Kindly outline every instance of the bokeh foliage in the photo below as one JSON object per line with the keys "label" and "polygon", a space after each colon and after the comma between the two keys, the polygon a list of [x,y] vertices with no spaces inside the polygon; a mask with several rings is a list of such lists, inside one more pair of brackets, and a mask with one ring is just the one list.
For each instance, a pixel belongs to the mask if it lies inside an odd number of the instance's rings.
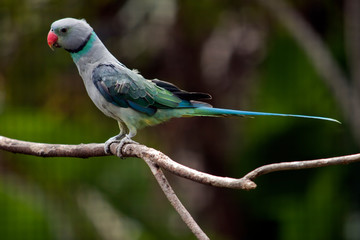
{"label": "bokeh foliage", "polygon": [[[106,45],[119,60],[131,68],[136,68],[147,78],[157,78],[172,82],[185,89],[212,93],[212,104],[219,107],[250,110],[328,116],[344,121],[342,125],[312,120],[264,117],[252,119],[212,119],[208,118],[176,119],[158,126],[139,131],[135,140],[158,149],[183,164],[217,175],[239,177],[258,166],[274,162],[313,159],[358,152],[359,148],[342,115],[342,110],[302,49],[280,23],[256,1],[220,0],[183,1],[169,0],[86,1],[30,0],[1,0],[0,6],[0,134],[8,137],[39,142],[72,144],[104,141],[118,132],[117,123],[101,114],[87,96],[80,77],[68,54],[62,50],[51,51],[46,44],[46,36],[52,21],[65,17],[86,18]],[[138,159],[120,160],[114,157],[84,159],[58,158],[46,159],[0,152],[0,225],[1,239],[194,239],[192,235],[165,199],[144,163]],[[170,177],[180,197],[207,233],[215,239],[360,239],[360,232],[356,226],[360,224],[358,174],[358,166],[354,164],[293,172],[276,173],[257,179],[258,188],[251,192],[217,189]],[[343,31],[343,1],[302,1],[288,1],[322,37],[340,65],[347,71],[348,66]]]}

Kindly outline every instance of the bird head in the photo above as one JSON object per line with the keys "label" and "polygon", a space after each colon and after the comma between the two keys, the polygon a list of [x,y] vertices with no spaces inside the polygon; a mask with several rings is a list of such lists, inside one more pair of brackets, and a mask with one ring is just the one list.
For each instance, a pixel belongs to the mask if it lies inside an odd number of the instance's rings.
{"label": "bird head", "polygon": [[83,19],[79,20],[80,19],[69,18],[65,18],[56,21],[52,23],[51,28],[48,34],[47,39],[48,44],[51,49],[57,48],[61,48],[61,47],[70,52],[75,51],[83,46],[86,42],[90,35],[93,31],[92,27]]}

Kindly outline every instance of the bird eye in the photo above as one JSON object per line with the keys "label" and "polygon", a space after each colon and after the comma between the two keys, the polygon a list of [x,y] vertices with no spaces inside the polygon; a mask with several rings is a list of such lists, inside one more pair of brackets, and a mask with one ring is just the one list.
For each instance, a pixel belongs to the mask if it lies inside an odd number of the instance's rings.
{"label": "bird eye", "polygon": [[63,33],[66,33],[67,32],[67,28],[62,28],[59,30]]}

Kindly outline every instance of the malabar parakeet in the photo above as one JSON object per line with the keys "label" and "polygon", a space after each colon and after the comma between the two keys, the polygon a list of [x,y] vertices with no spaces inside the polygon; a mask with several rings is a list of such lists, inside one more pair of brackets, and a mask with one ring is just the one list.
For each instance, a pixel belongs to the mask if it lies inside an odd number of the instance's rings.
{"label": "malabar parakeet", "polygon": [[138,130],[144,127],[158,124],[173,118],[200,116],[219,117],[236,116],[240,117],[249,116],[281,116],[307,118],[339,122],[331,118],[314,116],[287,114],[234,110],[230,109],[214,108],[209,104],[202,101],[212,98],[208,93],[188,92],[183,90],[171,83],[155,79],[146,79],[135,70],[131,70],[115,58],[104,45],[91,27],[84,19],[65,18],[55,21],[52,25],[47,37],[47,41],[50,48],[62,48],[69,52],[82,78],[89,96],[96,106],[106,115],[118,121],[120,133],[105,142],[105,152],[110,154],[110,145],[114,142],[120,143],[117,148],[117,154],[121,156],[121,148],[125,143],[132,142],[131,138],[135,136]]}

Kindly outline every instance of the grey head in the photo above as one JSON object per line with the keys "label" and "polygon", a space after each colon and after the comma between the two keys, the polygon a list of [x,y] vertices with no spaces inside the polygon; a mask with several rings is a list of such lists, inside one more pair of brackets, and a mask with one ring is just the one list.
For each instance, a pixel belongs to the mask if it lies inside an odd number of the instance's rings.
{"label": "grey head", "polygon": [[93,31],[92,27],[83,19],[67,18],[63,18],[52,23],[51,28],[48,34],[47,40],[48,44],[51,48],[56,47],[61,47],[70,52],[77,52],[81,50],[85,46],[91,35]]}

